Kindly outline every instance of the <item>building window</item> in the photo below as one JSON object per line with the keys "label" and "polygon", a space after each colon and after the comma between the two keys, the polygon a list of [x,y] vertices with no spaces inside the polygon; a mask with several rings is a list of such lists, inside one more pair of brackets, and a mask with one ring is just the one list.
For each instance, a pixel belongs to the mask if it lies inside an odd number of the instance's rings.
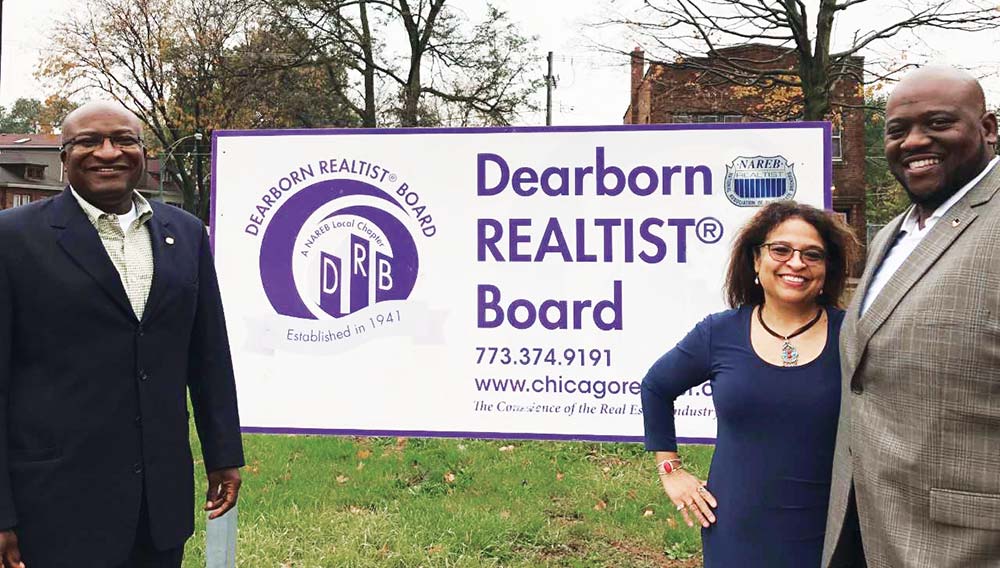
{"label": "building window", "polygon": [[736,114],[680,114],[672,116],[672,123],[739,123],[743,122],[743,116]]}
{"label": "building window", "polygon": [[[740,123],[744,122],[744,116],[736,114],[725,115],[715,114],[677,114],[672,117],[672,123]],[[831,137],[832,159],[836,162],[843,162],[842,134],[842,129],[838,126],[833,126],[831,130]]]}
{"label": "building window", "polygon": [[35,165],[27,165],[25,168],[25,172],[24,176],[26,180],[40,181],[44,179],[44,167]]}
{"label": "building window", "polygon": [[12,207],[16,207],[30,203],[32,197],[28,194],[13,193],[12,196]]}
{"label": "building window", "polygon": [[842,129],[838,126],[833,126],[831,130],[832,156],[833,161],[843,161],[842,148]]}
{"label": "building window", "polygon": [[[729,114],[725,115],[717,114],[675,114],[672,118],[672,123],[683,123],[687,124],[706,123],[740,123],[744,122],[744,116],[737,114]],[[838,126],[833,126],[831,130],[831,136],[832,158],[835,162],[843,162],[842,134],[842,129]]]}

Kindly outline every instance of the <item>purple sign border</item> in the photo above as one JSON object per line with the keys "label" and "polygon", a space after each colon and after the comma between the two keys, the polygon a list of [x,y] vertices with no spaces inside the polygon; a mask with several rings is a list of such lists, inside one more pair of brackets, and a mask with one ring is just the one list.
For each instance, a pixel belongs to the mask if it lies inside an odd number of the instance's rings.
{"label": "purple sign border", "polygon": [[[210,242],[213,254],[215,250],[216,207],[218,140],[222,137],[348,135],[480,134],[592,132],[706,130],[808,129],[819,128],[823,130],[823,150],[824,208],[832,211],[832,125],[826,121],[805,121],[798,122],[674,124],[557,126],[442,128],[321,129],[214,130],[212,136],[212,173],[210,203]],[[354,436],[391,436],[490,439],[569,441],[612,442],[643,442],[642,436],[526,433],[522,432],[471,432],[453,431],[332,429],[242,426],[241,433]],[[692,438],[678,437],[677,442],[687,444],[715,444],[715,438]]]}
{"label": "purple sign border", "polygon": [[[242,433],[263,434],[326,435],[353,436],[395,436],[473,439],[526,440],[605,442],[643,443],[643,436],[592,435],[584,434],[558,434],[519,432],[477,432],[418,430],[378,430],[268,427],[246,426],[241,428]],[[694,438],[678,437],[677,442],[685,444],[714,444],[715,438]]]}

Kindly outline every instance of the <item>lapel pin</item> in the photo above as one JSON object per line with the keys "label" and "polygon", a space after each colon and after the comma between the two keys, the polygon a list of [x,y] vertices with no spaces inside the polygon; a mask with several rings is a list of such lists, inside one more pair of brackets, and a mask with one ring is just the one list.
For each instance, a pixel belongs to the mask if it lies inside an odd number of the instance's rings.
{"label": "lapel pin", "polygon": [[961,221],[959,218],[954,218],[951,223],[953,227],[957,227],[959,225]]}
{"label": "lapel pin", "polygon": [[175,239],[171,236],[166,236],[165,239],[165,243],[168,245],[172,245],[175,243]]}

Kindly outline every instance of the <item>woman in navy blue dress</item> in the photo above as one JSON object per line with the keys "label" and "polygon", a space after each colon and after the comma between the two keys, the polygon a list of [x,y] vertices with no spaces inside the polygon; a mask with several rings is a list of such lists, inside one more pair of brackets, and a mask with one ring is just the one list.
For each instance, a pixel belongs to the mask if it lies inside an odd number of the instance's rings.
{"label": "woman in navy blue dress", "polygon": [[[840,399],[838,335],[844,312],[838,308],[857,242],[850,229],[834,215],[806,205],[784,200],[764,206],[736,236],[726,281],[726,295],[732,309],[705,317],[683,340],[654,364],[641,383],[646,449],[656,452],[657,469],[663,488],[689,525],[701,523],[705,568],[795,568],[820,566]],[[705,381],[710,381],[719,426],[709,478],[703,482],[685,470],[677,452],[673,414],[675,398]]]}

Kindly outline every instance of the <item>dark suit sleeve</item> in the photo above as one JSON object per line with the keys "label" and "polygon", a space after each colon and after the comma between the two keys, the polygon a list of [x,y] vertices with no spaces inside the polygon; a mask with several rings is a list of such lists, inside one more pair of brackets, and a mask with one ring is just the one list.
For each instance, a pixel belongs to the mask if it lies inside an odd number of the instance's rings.
{"label": "dark suit sleeve", "polygon": [[645,433],[645,448],[650,451],[676,451],[677,447],[674,419],[674,400],[686,391],[708,380],[711,369],[711,322],[712,316],[708,316],[672,349],[657,360],[646,374],[641,385],[641,396]]}
{"label": "dark suit sleeve", "polygon": [[8,411],[11,371],[12,332],[13,322],[11,288],[5,262],[0,259],[0,530],[5,530],[13,527],[17,521],[10,480],[10,465],[8,453]]}
{"label": "dark suit sleeve", "polygon": [[196,425],[201,443],[206,471],[244,466],[244,459],[239,424],[235,384],[231,357],[216,272],[207,234],[202,227],[199,248],[199,278],[197,307],[189,351],[188,381]]}

